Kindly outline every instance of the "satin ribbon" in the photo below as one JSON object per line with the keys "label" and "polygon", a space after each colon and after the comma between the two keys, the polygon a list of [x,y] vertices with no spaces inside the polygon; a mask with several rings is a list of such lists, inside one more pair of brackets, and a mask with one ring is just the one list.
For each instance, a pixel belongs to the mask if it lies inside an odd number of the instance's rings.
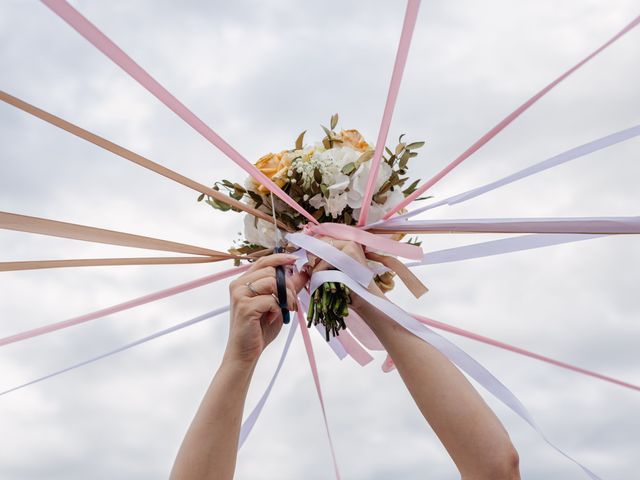
{"label": "satin ribbon", "polygon": [[369,259],[380,263],[396,274],[415,297],[419,298],[423,295],[428,292],[428,289],[416,275],[403,263],[395,257],[368,252],[365,256]]}
{"label": "satin ribbon", "polygon": [[10,230],[100,243],[155,250],[191,254],[204,255],[222,259],[229,259],[235,257],[227,253],[201,247],[149,237],[93,227],[5,212],[0,212],[0,228]]}
{"label": "satin ribbon", "polygon": [[256,405],[245,419],[242,424],[239,437],[238,450],[241,449],[251,432],[264,407],[286,358],[292,341],[297,328],[297,322],[292,322],[289,329],[278,364],[266,389]]}
{"label": "satin ribbon", "polygon": [[[142,167],[201,193],[206,194],[224,203],[263,219],[272,222],[271,216],[248,205],[191,179],[108,140],[32,105],[3,91],[0,91],[0,100],[68,132],[99,147],[111,152]],[[278,222],[280,227],[284,229],[288,228],[284,223]]]}
{"label": "satin ribbon", "polygon": [[394,217],[385,222],[379,222],[379,224],[397,222],[414,216],[421,213],[443,205],[452,205],[464,202],[506,185],[582,157],[586,155],[636,137],[640,134],[640,124],[630,128],[622,130],[569,150],[497,180],[445,199],[413,210],[405,214]]}
{"label": "satin ribbon", "polygon": [[323,417],[326,432],[331,452],[335,476],[337,480],[341,478],[328,422],[318,371],[312,344],[308,330],[305,324],[304,313],[301,308],[299,303],[296,318],[300,326],[300,330],[302,335],[304,344],[313,378]]}
{"label": "satin ribbon", "polygon": [[380,127],[370,168],[361,208],[358,225],[363,227],[366,223],[372,198],[375,192],[375,187],[392,117],[403,75],[420,4],[420,0],[408,0],[403,26],[394,64],[391,80]]}
{"label": "satin ribbon", "polygon": [[353,292],[386,315],[391,319],[438,350],[462,370],[473,378],[489,392],[529,424],[552,447],[561,454],[579,466],[591,479],[600,480],[597,475],[565,453],[546,438],[543,432],[523,405],[514,394],[487,370],[475,360],[458,347],[426,326],[422,324],[399,307],[385,299],[372,294],[344,273],[337,270],[316,272],[311,278],[310,291],[312,293],[325,282],[339,282],[348,286]]}
{"label": "satin ribbon", "polygon": [[483,343],[544,362],[573,372],[585,375],[636,391],[640,391],[640,386],[636,385],[580,367],[529,351],[482,335],[419,315],[413,314],[416,319],[426,325]]}
{"label": "satin ribbon", "polygon": [[423,249],[419,246],[400,242],[380,235],[376,235],[366,231],[349,225],[334,223],[322,223],[318,225],[309,225],[305,227],[304,232],[312,234],[332,237],[337,239],[353,241],[374,250],[410,259],[416,260],[421,259],[423,255]]}
{"label": "satin ribbon", "polygon": [[604,235],[570,234],[532,234],[490,241],[441,250],[426,253],[421,261],[405,263],[406,267],[412,267],[461,261],[516,252],[562,244],[604,237]]}
{"label": "satin ribbon", "polygon": [[245,271],[249,268],[249,264],[209,275],[204,277],[145,295],[131,300],[66,320],[49,324],[6,337],[0,339],[0,347],[6,345],[70,327],[130,309],[135,307],[165,298],[215,282],[235,275]]}
{"label": "satin ribbon", "polygon": [[215,132],[157,81],[93,24],[64,0],[41,0],[44,4],[111,60],[206,139],[247,172],[253,178],[272,192],[288,205],[303,215],[313,224],[318,221],[258,169]]}
{"label": "satin ribbon", "polygon": [[482,219],[428,220],[421,220],[407,221],[378,226],[373,231],[385,233],[395,232],[410,233],[534,233],[557,234],[593,234],[597,235],[622,234],[640,234],[640,216],[632,217],[609,217],[535,218]]}
{"label": "satin ribbon", "polygon": [[115,349],[83,361],[74,364],[68,367],[53,372],[17,386],[4,391],[0,392],[0,396],[10,393],[70,371],[97,361],[124,351],[147,342],[174,332],[229,311],[229,306],[225,306],[176,325],[160,331]]}
{"label": "satin ribbon", "polygon": [[128,258],[104,258],[82,259],[48,260],[0,262],[0,271],[17,271],[41,269],[79,267],[104,266],[146,265],[190,264],[209,263],[227,260],[222,258],[199,256],[197,257],[150,257]]}
{"label": "satin ribbon", "polygon": [[640,15],[631,22],[604,44],[574,66],[565,72],[537,93],[508,115],[455,159],[430,179],[426,183],[409,195],[397,205],[392,208],[385,214],[384,219],[388,219],[405,207],[425,192],[439,181],[452,170],[487,143],[494,137],[556,86],[566,78],[624,35],[637,26],[640,22]]}

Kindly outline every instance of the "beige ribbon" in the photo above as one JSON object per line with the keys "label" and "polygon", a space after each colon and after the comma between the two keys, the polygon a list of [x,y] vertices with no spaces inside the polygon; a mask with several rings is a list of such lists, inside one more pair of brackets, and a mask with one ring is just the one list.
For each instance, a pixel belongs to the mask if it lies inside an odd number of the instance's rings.
{"label": "beige ribbon", "polygon": [[69,223],[46,219],[4,212],[0,212],[0,228],[10,230],[33,233],[93,242],[148,249],[209,256],[222,259],[235,258],[235,256],[222,252],[201,247],[149,237]]}
{"label": "beige ribbon", "polygon": [[[220,192],[195,181],[129,150],[58,117],[34,106],[20,99],[0,90],[0,100],[5,102],[51,124],[67,131],[76,136],[92,143],[117,155],[183,185],[210,196],[218,200],[269,222],[273,221],[268,214],[230,197]],[[287,230],[291,230],[284,223],[278,222],[279,227]]]}
{"label": "beige ribbon", "polygon": [[396,258],[388,255],[382,255],[372,252],[366,252],[366,257],[371,260],[378,262],[382,264],[397,274],[400,279],[416,298],[420,297],[428,291],[428,289],[422,282],[406,265]]}
{"label": "beige ribbon", "polygon": [[105,258],[83,259],[50,260],[28,261],[0,262],[0,271],[15,271],[56,268],[77,267],[104,266],[137,265],[155,265],[178,264],[186,264],[209,263],[225,260],[225,258],[199,256],[197,257],[150,257],[128,258]]}

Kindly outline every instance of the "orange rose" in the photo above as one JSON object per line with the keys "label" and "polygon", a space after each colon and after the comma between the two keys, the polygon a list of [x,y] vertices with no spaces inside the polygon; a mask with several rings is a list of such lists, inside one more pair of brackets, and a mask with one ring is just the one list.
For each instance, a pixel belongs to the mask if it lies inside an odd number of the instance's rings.
{"label": "orange rose", "polygon": [[339,137],[343,142],[343,144],[351,147],[357,150],[361,151],[365,151],[371,149],[371,147],[364,139],[364,138],[359,131],[354,129],[348,130],[341,130]]}
{"label": "orange rose", "polygon": [[[272,153],[267,154],[260,158],[254,165],[266,176],[280,187],[282,187],[286,182],[286,173],[291,163],[290,159],[286,156],[287,150],[276,154]],[[260,184],[258,186],[258,191],[264,194],[269,191],[267,188]]]}

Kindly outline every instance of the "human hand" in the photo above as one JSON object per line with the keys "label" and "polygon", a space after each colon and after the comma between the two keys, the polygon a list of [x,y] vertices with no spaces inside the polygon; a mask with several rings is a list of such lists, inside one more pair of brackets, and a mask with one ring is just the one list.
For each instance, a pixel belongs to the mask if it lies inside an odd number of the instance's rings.
{"label": "human hand", "polygon": [[[264,349],[279,333],[283,325],[281,313],[277,298],[276,273],[276,267],[282,265],[289,272],[297,257],[286,254],[274,254],[259,259],[241,276],[231,282],[229,288],[231,304],[229,337],[225,354],[226,358],[250,365],[255,363]],[[295,273],[286,275],[287,291],[287,305],[289,310],[293,311],[297,310],[297,293],[308,281],[307,273]]]}

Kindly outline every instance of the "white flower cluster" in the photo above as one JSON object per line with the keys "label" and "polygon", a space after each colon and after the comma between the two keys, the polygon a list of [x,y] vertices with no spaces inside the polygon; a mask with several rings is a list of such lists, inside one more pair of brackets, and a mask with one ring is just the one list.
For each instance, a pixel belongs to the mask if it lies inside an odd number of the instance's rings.
{"label": "white flower cluster", "polygon": [[[310,205],[317,209],[324,208],[326,213],[336,219],[347,206],[354,208],[354,218],[358,219],[369,175],[371,161],[364,162],[358,166],[358,160],[363,152],[347,146],[325,149],[320,143],[310,149],[306,149],[303,155],[295,160],[292,164],[290,170],[298,172],[302,175],[303,182],[302,189],[307,189],[313,180],[314,172],[317,168],[322,174],[322,183],[328,187],[329,196],[319,194],[307,199]],[[389,191],[385,203],[380,205],[373,203],[370,209],[368,220],[375,221],[380,220],[386,211],[404,199],[400,188],[396,188]],[[378,191],[389,178],[392,172],[391,167],[385,162],[381,162],[374,191]],[[342,169],[350,163],[354,163],[357,167],[355,171],[349,175],[342,173]]]}

